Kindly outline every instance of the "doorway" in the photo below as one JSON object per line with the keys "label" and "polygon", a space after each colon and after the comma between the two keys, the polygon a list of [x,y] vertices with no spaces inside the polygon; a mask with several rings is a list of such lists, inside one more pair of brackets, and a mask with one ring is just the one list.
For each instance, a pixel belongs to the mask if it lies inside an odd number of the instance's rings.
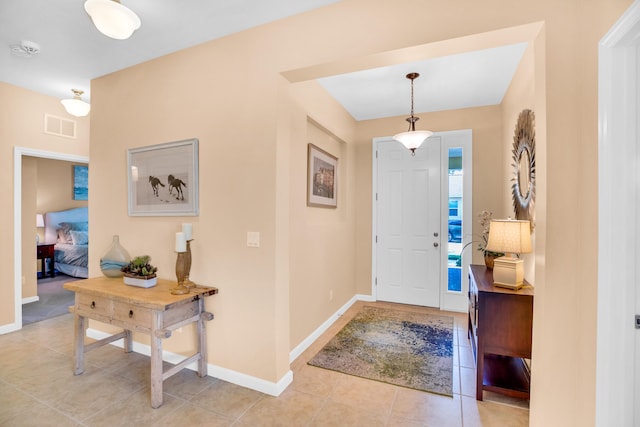
{"label": "doorway", "polygon": [[467,310],[468,277],[463,273],[470,263],[470,256],[463,256],[464,247],[471,241],[472,184],[471,163],[471,130],[434,133],[413,155],[399,143],[389,138],[376,138],[373,142],[373,172],[372,295],[378,300],[440,308],[446,310],[463,312]]}
{"label": "doorway", "polygon": [[22,250],[23,246],[22,241],[22,194],[23,190],[22,179],[22,166],[23,156],[26,156],[88,164],[88,157],[25,148],[21,147],[15,147],[14,152],[14,255],[14,314],[14,323],[6,326],[6,332],[17,330],[22,328],[22,292],[23,274],[22,263],[23,259]]}

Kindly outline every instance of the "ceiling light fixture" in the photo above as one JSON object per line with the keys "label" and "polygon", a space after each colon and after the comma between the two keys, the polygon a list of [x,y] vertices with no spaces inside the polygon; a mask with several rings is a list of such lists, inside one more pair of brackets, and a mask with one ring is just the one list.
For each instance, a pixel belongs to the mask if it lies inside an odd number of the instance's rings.
{"label": "ceiling light fixture", "polygon": [[89,114],[90,108],[90,104],[84,101],[82,101],[80,96],[84,93],[82,90],[75,89],[71,89],[75,96],[71,99],[65,99],[61,101],[67,112],[72,115],[78,117],[83,117]]}
{"label": "ceiling light fixture", "polygon": [[141,22],[138,16],[130,9],[120,4],[120,0],[87,0],[84,5],[85,11],[88,13],[97,29],[102,33],[107,36],[115,39],[122,40],[129,38],[135,30],[141,27]]}
{"label": "ceiling light fixture", "polygon": [[409,130],[406,132],[399,133],[393,136],[393,139],[401,143],[415,155],[415,150],[429,137],[434,133],[430,131],[415,131],[415,122],[419,120],[419,118],[414,116],[414,80],[419,77],[419,73],[414,73],[406,74],[406,78],[411,80],[411,116],[406,119],[409,124]]}

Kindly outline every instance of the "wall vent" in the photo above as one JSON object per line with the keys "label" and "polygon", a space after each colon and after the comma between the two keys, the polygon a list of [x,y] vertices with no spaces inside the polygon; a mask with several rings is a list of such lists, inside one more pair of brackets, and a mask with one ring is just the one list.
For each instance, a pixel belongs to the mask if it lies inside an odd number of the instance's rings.
{"label": "wall vent", "polygon": [[76,139],[76,130],[77,124],[75,120],[63,118],[45,113],[44,120],[44,133],[47,134],[65,137],[68,138]]}

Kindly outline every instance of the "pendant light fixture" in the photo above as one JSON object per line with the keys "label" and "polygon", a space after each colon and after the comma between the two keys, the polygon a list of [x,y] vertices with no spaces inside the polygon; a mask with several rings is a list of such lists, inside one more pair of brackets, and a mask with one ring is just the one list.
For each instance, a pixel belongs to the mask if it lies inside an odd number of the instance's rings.
{"label": "pendant light fixture", "polygon": [[393,136],[393,139],[401,143],[415,155],[415,150],[429,137],[434,133],[430,131],[415,131],[415,122],[419,120],[419,118],[414,116],[414,80],[419,77],[419,73],[414,72],[406,75],[407,79],[411,80],[411,115],[406,120],[409,124],[409,128],[407,132],[399,133]]}
{"label": "pendant light fixture", "polygon": [[141,27],[141,22],[138,16],[130,9],[120,4],[120,0],[87,0],[84,4],[85,11],[89,14],[94,24],[99,31],[105,35],[114,39],[123,40],[129,38],[135,30]]}
{"label": "pendant light fixture", "polygon": [[89,114],[90,108],[90,104],[82,100],[80,96],[84,93],[82,90],[75,89],[71,89],[75,96],[71,99],[65,99],[61,101],[67,112],[72,115],[78,117],[83,117]]}

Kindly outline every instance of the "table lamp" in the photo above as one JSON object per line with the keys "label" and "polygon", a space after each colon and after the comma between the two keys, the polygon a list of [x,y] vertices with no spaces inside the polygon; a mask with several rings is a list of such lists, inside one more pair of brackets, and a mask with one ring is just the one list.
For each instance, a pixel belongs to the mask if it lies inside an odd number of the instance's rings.
{"label": "table lamp", "polygon": [[488,242],[486,248],[488,251],[505,253],[505,256],[497,258],[494,262],[493,275],[494,285],[515,290],[519,289],[523,286],[524,276],[523,260],[517,257],[522,253],[528,253],[532,251],[530,225],[529,221],[523,220],[508,220],[492,220],[490,224]]}
{"label": "table lamp", "polygon": [[[42,228],[45,226],[44,221],[43,215],[41,214],[37,214],[36,217],[36,227],[38,228]],[[37,244],[41,243],[39,241],[40,238],[38,232],[36,235],[36,242]]]}

